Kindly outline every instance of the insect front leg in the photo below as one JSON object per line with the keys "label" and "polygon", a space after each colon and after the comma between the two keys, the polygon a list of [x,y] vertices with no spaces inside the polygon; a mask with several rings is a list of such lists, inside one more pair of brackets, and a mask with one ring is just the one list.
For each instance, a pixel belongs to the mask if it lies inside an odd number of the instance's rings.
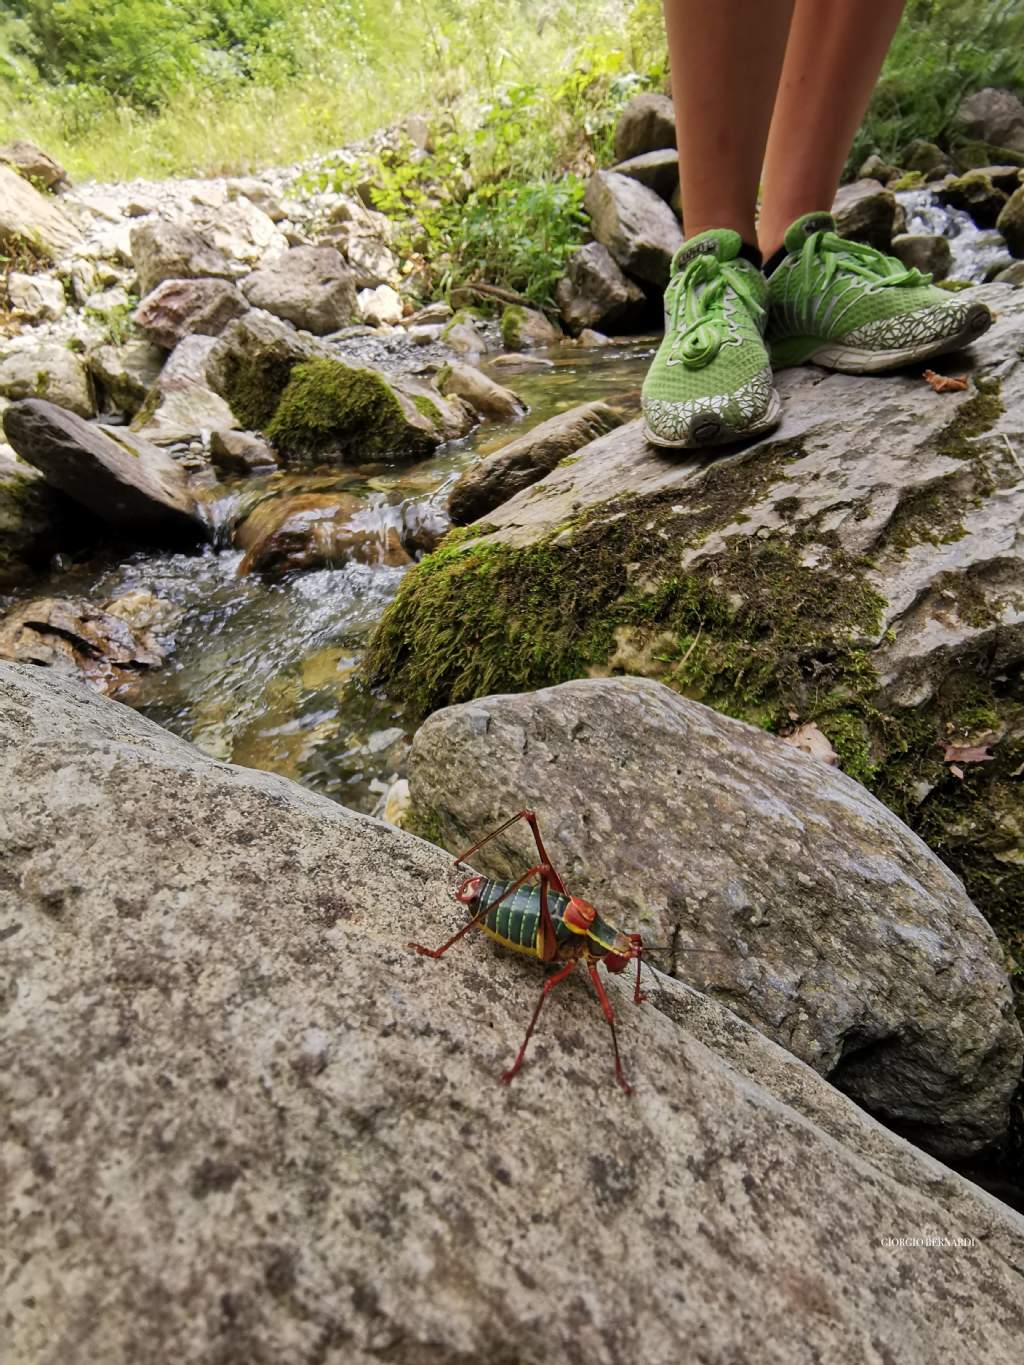
{"label": "insect front leg", "polygon": [[632,1089],[625,1077],[621,1063],[614,1020],[614,1014],[603,983],[600,977],[597,964],[594,960],[588,958],[587,966],[606,1020],[610,1028],[613,1046],[616,1079],[626,1094],[632,1094]]}

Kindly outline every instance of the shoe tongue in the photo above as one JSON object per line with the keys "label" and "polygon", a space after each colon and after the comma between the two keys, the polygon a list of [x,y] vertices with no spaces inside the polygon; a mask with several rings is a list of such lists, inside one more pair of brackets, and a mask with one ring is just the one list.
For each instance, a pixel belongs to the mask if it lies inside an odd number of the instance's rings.
{"label": "shoe tongue", "polygon": [[676,274],[691,260],[699,255],[712,255],[722,262],[736,259],[742,247],[742,239],[738,233],[730,229],[710,229],[688,240],[676,253],[672,262],[672,275]]}
{"label": "shoe tongue", "polygon": [[800,217],[790,226],[785,235],[784,244],[788,253],[796,253],[801,250],[807,238],[814,233],[821,231],[835,231],[835,223],[832,215],[822,212],[817,212]]}

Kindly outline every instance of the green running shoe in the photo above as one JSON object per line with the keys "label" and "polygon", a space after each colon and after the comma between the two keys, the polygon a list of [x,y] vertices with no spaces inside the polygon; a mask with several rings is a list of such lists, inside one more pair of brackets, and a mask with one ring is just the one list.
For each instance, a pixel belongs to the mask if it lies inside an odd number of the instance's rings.
{"label": "green running shoe", "polygon": [[905,365],[968,345],[990,327],[993,316],[983,303],[968,301],[932,285],[931,278],[872,247],[837,236],[832,216],[822,213],[803,216],[791,225],[785,236],[786,257],[768,280],[770,305],[768,335],[773,366],[780,368],[811,362],[824,367],[855,374],[875,372]]}
{"label": "green running shoe", "polygon": [[656,446],[690,448],[733,441],[775,428],[781,418],[781,405],[772,383],[771,367],[762,336],[767,316],[767,286],[761,271],[738,255],[743,242],[733,230],[713,229],[699,235],[680,248],[672,261],[672,276],[665,292],[665,335],[643,384],[642,399],[646,438]]}

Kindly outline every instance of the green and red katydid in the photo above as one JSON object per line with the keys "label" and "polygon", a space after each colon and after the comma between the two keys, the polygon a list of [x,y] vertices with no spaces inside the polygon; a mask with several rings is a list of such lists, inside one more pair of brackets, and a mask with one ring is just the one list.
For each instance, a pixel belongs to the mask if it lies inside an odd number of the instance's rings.
{"label": "green and red katydid", "polygon": [[[456,891],[457,900],[476,909],[471,919],[446,942],[434,950],[413,942],[408,945],[419,953],[432,958],[439,958],[474,926],[505,947],[547,963],[562,962],[562,966],[547,978],[517,1057],[500,1079],[508,1084],[519,1071],[547,994],[571,973],[581,959],[585,962],[611,1033],[616,1078],[626,1093],[632,1092],[621,1065],[613,1011],[597,967],[602,962],[609,972],[620,973],[635,959],[638,966],[633,1001],[639,1005],[645,998],[640,989],[640,973],[643,948],[641,935],[624,933],[607,923],[590,903],[569,893],[561,876],[552,867],[541,837],[535,812],[523,809],[457,857],[455,868],[520,819],[528,823],[537,847],[539,862],[514,881],[497,881],[473,874]],[[539,878],[536,888],[524,885],[533,877]]]}

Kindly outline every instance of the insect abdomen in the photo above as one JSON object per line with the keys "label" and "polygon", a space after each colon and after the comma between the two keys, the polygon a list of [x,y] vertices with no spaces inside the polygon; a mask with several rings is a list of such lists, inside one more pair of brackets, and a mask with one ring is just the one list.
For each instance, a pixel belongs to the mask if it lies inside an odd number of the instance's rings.
{"label": "insect abdomen", "polygon": [[[523,886],[490,909],[481,926],[485,933],[506,947],[519,952],[537,956],[537,936],[540,920],[540,897],[538,888]],[[548,904],[558,939],[562,939],[562,914],[568,902],[564,896],[549,891]],[[481,888],[480,899],[482,903],[496,902],[508,888],[510,882],[487,880]]]}

